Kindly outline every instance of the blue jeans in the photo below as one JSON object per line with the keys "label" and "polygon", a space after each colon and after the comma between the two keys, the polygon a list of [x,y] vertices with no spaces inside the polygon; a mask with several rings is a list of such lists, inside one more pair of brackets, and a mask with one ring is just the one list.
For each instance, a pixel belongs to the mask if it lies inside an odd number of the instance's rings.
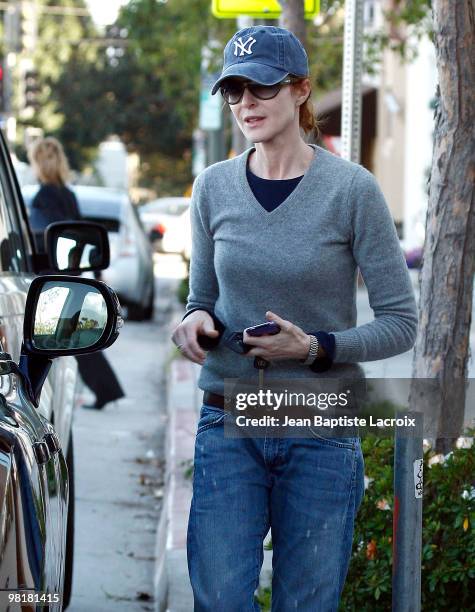
{"label": "blue jeans", "polygon": [[364,495],[364,464],[359,438],[233,438],[224,436],[224,418],[232,418],[219,408],[204,405],[201,410],[195,444],[193,495],[189,517],[187,545],[189,574],[194,595],[194,612],[255,612],[261,609],[254,599],[263,560],[263,541],[270,527],[273,547],[272,612],[336,612],[350,561],[355,516]]}

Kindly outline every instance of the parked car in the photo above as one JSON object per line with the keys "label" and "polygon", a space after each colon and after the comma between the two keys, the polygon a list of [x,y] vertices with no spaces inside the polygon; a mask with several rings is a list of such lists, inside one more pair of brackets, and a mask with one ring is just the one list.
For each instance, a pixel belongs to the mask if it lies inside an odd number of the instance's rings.
{"label": "parked car", "polygon": [[[42,592],[49,592],[48,609],[52,612],[66,609],[71,597],[74,539],[74,464],[72,422],[79,380],[75,355],[104,349],[116,340],[121,322],[119,301],[113,291],[100,281],[65,275],[102,270],[109,264],[108,233],[98,224],[83,222],[54,223],[49,226],[47,232],[47,254],[37,254],[27,220],[27,214],[3,137],[0,132],[0,549],[0,610],[19,610],[18,600]],[[61,266],[58,259],[69,244],[69,255]],[[25,603],[23,610],[40,609]]]}
{"label": "parked car", "polygon": [[189,209],[190,203],[190,198],[186,197],[163,197],[143,205],[139,209],[139,214],[145,229],[155,249],[160,252],[169,253],[176,253],[183,254],[185,249],[185,237],[186,227],[183,225],[187,218],[183,216]]}
{"label": "parked car", "polygon": [[[126,306],[128,319],[147,320],[153,318],[154,294],[155,283],[154,277],[152,249],[136,210],[124,191],[100,187],[70,185],[77,198],[82,219],[100,223],[106,227],[109,237],[111,260],[109,268],[102,273],[101,278],[117,292],[122,305]],[[28,209],[31,209],[31,204],[38,189],[37,185],[22,186],[23,196]]]}
{"label": "parked car", "polygon": [[185,259],[189,260],[191,251],[191,223],[190,210],[189,206],[184,212],[179,215],[174,223],[170,224],[162,239],[162,251],[166,253],[175,253],[179,254]]}

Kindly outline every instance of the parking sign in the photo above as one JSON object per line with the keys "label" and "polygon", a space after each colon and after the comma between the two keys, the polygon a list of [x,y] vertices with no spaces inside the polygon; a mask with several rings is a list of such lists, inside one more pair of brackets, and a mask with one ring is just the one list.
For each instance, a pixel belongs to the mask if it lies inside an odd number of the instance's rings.
{"label": "parking sign", "polygon": [[[223,19],[234,18],[244,15],[252,17],[275,19],[279,17],[282,11],[278,0],[212,0],[212,13],[215,17]],[[304,0],[304,11],[306,19],[311,19],[318,15],[320,6],[320,0]]]}

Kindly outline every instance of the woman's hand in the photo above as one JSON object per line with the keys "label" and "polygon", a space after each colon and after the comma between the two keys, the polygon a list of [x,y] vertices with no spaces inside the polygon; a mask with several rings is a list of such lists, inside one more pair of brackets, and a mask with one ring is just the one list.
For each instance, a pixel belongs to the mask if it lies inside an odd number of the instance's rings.
{"label": "woman's hand", "polygon": [[266,315],[267,321],[273,321],[279,325],[282,330],[277,334],[258,337],[254,337],[250,336],[246,333],[242,334],[244,343],[251,345],[255,347],[244,355],[246,357],[252,357],[259,356],[269,361],[283,359],[306,359],[310,348],[310,337],[299,327],[288,321],[281,318],[269,310]]}
{"label": "woman's hand", "polygon": [[198,335],[205,335],[215,339],[220,333],[215,328],[213,320],[208,312],[201,310],[197,310],[192,313],[181,322],[175,329],[172,335],[172,340],[184,356],[194,362],[203,365],[206,357],[206,353],[199,345],[197,339]]}

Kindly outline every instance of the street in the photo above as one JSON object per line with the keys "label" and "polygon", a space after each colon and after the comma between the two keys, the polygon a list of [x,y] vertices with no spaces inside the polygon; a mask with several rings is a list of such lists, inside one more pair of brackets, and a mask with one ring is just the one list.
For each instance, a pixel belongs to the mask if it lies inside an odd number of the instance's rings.
{"label": "street", "polygon": [[[77,409],[74,426],[76,489],[76,513],[74,583],[70,612],[153,610],[153,584],[157,525],[163,500],[163,462],[165,406],[164,365],[172,350],[169,330],[175,307],[177,278],[185,272],[179,257],[162,256],[157,258],[155,318],[153,322],[126,322],[117,341],[106,353],[120,378],[127,397],[114,404],[107,405],[104,411]],[[85,392],[84,401],[90,399]]]}

